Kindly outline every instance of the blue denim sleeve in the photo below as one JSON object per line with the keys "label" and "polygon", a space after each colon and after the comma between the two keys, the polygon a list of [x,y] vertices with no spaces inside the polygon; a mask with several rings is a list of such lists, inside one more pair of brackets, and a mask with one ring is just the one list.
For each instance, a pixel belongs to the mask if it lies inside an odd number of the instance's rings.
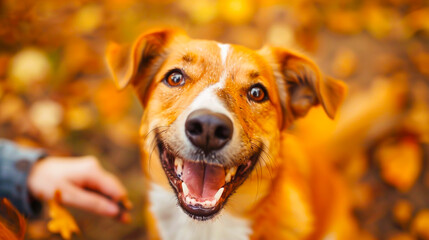
{"label": "blue denim sleeve", "polygon": [[3,197],[9,199],[12,204],[21,212],[25,215],[31,217],[37,215],[40,210],[41,206],[40,202],[31,198],[27,188],[27,180],[30,169],[37,160],[45,156],[45,153],[41,150],[21,147],[10,141],[0,139],[0,198]]}

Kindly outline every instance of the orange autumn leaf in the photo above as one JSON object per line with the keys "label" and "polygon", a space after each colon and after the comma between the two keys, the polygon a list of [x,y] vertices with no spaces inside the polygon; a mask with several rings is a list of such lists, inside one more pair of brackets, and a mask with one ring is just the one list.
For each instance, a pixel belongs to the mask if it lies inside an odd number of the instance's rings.
{"label": "orange autumn leaf", "polygon": [[429,239],[429,210],[426,209],[419,212],[413,221],[411,227],[411,231],[419,237],[421,237],[418,239],[425,239],[425,240]]}
{"label": "orange autumn leaf", "polygon": [[352,75],[356,71],[357,65],[358,60],[356,54],[350,49],[343,49],[338,51],[336,55],[332,64],[332,69],[334,73],[337,77],[344,78],[346,78]]}
{"label": "orange autumn leaf", "polygon": [[410,55],[411,59],[418,71],[424,75],[429,76],[429,68],[427,67],[429,63],[429,53],[427,52],[417,52],[416,54]]}
{"label": "orange autumn leaf", "polygon": [[387,142],[382,144],[378,149],[376,153],[376,157],[379,162],[381,170],[381,175],[384,180],[398,189],[403,192],[407,192],[413,185],[417,179],[420,173],[422,165],[422,154],[419,144],[413,139],[409,138],[405,138],[397,142]]}
{"label": "orange autumn leaf", "polygon": [[387,239],[389,240],[415,240],[415,238],[410,235],[406,233],[397,233]]}
{"label": "orange autumn leaf", "polygon": [[405,106],[406,92],[408,88],[407,82],[399,79],[375,78],[369,90],[355,93],[346,100],[342,108],[335,127],[335,131],[330,135],[332,139],[330,145],[332,149],[331,151],[335,158],[347,157],[350,154],[356,151],[360,151],[369,139],[373,139],[377,136],[381,136],[391,129],[393,125],[398,124],[395,120]]}
{"label": "orange autumn leaf", "polygon": [[49,215],[51,218],[47,226],[49,231],[53,233],[59,233],[63,239],[71,239],[72,233],[79,233],[80,231],[72,215],[60,204],[61,200],[60,193],[61,192],[57,191],[54,198],[48,202],[49,206]]}
{"label": "orange autumn leaf", "polygon": [[351,34],[356,34],[361,32],[362,28],[362,22],[361,17],[358,12],[354,11],[341,9],[342,10],[336,10],[326,16],[326,21],[327,27],[333,31],[338,33]]}
{"label": "orange autumn leaf", "polygon": [[406,225],[410,219],[412,215],[413,208],[410,202],[405,200],[399,200],[394,206],[393,210],[393,214],[395,221],[403,225]]}
{"label": "orange autumn leaf", "polygon": [[237,24],[237,25],[246,23],[250,21],[255,11],[255,2],[251,0],[221,0],[217,3],[219,4],[219,9],[221,9],[220,14],[223,19],[232,24]]}
{"label": "orange autumn leaf", "polygon": [[94,96],[94,101],[101,115],[108,121],[113,119],[116,120],[120,117],[123,116],[128,109],[131,103],[129,96],[123,92],[118,92],[115,86],[111,82],[107,82],[100,85],[96,92]]}
{"label": "orange autumn leaf", "polygon": [[365,25],[367,31],[373,36],[380,39],[388,36],[391,32],[394,27],[393,25],[398,14],[390,9],[381,7],[376,5],[370,5],[363,9],[362,14],[365,18]]}
{"label": "orange autumn leaf", "polygon": [[402,19],[403,24],[406,28],[406,37],[410,37],[414,35],[416,33],[420,31],[424,31],[428,32],[429,30],[429,7],[424,7],[426,8],[416,9],[411,12]]}
{"label": "orange autumn leaf", "polygon": [[25,235],[26,227],[26,220],[18,211],[7,199],[3,198],[0,202],[0,240],[23,240]]}

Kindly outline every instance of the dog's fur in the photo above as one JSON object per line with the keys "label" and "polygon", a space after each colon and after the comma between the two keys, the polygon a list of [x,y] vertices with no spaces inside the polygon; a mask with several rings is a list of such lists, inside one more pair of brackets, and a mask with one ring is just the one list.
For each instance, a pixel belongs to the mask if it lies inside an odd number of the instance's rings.
{"label": "dog's fur", "polygon": [[[147,210],[149,236],[154,239],[350,239],[352,225],[349,216],[346,196],[335,175],[326,164],[308,159],[297,141],[287,131],[294,120],[305,116],[311,107],[320,105],[329,117],[333,118],[345,94],[345,86],[339,81],[323,77],[315,64],[302,55],[281,48],[267,47],[254,51],[241,46],[191,39],[183,31],[172,29],[161,29],[147,32],[141,35],[132,46],[109,45],[107,52],[107,62],[119,89],[132,84],[144,108],[140,132],[142,141],[143,169],[148,180],[149,196]],[[228,201],[214,218],[206,221],[193,220],[181,208],[181,202],[177,203],[180,190],[171,187],[161,162],[159,141],[177,156],[194,161],[206,161],[226,168],[242,164],[256,156],[254,168],[232,192],[226,193]],[[191,111],[203,108],[223,114],[233,120],[234,132],[231,141],[209,159],[203,156],[195,157],[195,149],[184,134],[184,122]],[[165,77],[174,68],[185,73],[185,83],[178,87],[170,87],[165,84]],[[249,100],[248,89],[255,84],[263,84],[269,99],[262,102]]]}

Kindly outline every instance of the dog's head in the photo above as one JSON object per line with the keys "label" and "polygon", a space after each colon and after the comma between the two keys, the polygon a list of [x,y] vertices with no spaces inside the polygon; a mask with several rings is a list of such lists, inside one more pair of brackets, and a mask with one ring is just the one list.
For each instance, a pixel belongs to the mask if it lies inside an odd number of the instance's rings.
{"label": "dog's head", "polygon": [[[133,85],[144,109],[141,133],[147,153],[151,150],[151,145],[154,140],[159,158],[156,162],[176,194],[179,204],[185,212],[195,219],[204,220],[209,219],[221,210],[226,201],[241,184],[246,181],[256,164],[261,164],[261,156],[265,153],[274,153],[279,150],[279,134],[295,119],[304,116],[312,106],[321,104],[329,116],[333,117],[344,95],[344,86],[336,80],[323,78],[315,64],[302,56],[283,49],[266,47],[257,52],[237,45],[221,44],[213,41],[197,40],[191,39],[181,31],[170,29],[164,29],[143,33],[130,48],[114,44],[110,45],[107,52],[107,60],[112,74],[119,88],[123,88],[129,84]],[[153,134],[154,138],[146,138],[148,134]]]}

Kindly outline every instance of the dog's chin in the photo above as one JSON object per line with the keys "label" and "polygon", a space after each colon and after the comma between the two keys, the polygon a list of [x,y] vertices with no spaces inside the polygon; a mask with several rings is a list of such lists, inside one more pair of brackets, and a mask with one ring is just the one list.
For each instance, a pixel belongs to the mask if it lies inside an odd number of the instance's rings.
{"label": "dog's chin", "polygon": [[244,164],[228,167],[217,164],[212,164],[201,161],[186,159],[180,157],[160,140],[158,138],[158,147],[161,163],[168,179],[176,194],[180,206],[191,218],[202,221],[211,219],[219,213],[228,199],[234,192],[247,178],[257,162],[260,155],[260,151],[253,153]]}

